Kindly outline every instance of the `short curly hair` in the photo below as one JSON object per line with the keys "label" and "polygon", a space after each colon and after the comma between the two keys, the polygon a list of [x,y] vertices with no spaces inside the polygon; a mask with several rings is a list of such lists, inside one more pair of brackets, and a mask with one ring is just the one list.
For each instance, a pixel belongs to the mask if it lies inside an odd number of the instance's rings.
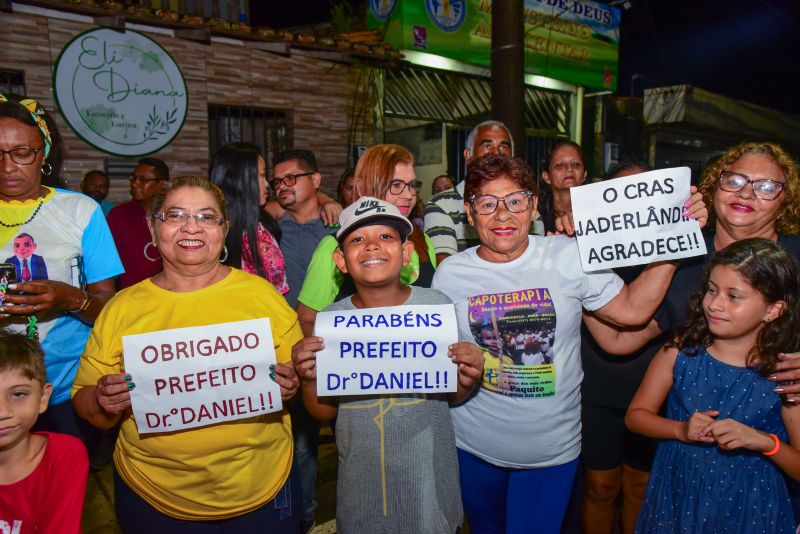
{"label": "short curly hair", "polygon": [[781,205],[776,222],[776,229],[779,234],[800,234],[800,180],[796,163],[789,153],[778,144],[766,142],[745,142],[730,148],[721,156],[706,168],[701,180],[699,189],[711,213],[713,223],[716,215],[713,209],[713,198],[721,172],[727,169],[743,156],[747,154],[756,154],[770,157],[781,170],[786,182],[784,190],[785,196],[781,201]]}
{"label": "short curly hair", "polygon": [[537,194],[537,189],[533,171],[522,159],[496,154],[487,154],[470,162],[467,168],[464,197],[468,201],[472,195],[477,194],[486,183],[501,178],[507,178],[516,184],[522,190]]}

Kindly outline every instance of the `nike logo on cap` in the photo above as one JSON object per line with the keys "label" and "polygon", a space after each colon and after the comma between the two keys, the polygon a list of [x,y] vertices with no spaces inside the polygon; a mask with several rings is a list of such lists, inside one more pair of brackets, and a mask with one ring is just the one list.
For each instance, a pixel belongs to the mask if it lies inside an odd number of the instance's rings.
{"label": "nike logo on cap", "polygon": [[377,213],[383,213],[386,211],[377,201],[373,200],[369,200],[361,203],[354,211],[354,215],[358,216],[374,211]]}

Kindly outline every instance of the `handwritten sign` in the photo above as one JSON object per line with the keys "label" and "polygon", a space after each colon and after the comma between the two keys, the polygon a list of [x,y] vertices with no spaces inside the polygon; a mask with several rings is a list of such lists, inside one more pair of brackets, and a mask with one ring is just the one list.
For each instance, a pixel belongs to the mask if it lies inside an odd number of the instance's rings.
{"label": "handwritten sign", "polygon": [[575,227],[582,267],[585,272],[696,256],[706,254],[705,243],[698,222],[682,215],[683,204],[689,195],[690,170],[687,166],[648,172],[570,189]]}
{"label": "handwritten sign", "polygon": [[140,434],[180,430],[251,417],[281,410],[282,406],[279,386],[269,378],[269,365],[276,363],[269,318],[258,319],[197,327],[173,329],[123,337],[125,368],[137,385],[131,392],[134,415]]}
{"label": "handwritten sign", "polygon": [[182,73],[173,58],[157,43],[144,35],[132,30],[121,32],[109,29],[97,28],[80,34],[69,42],[60,53],[54,69],[53,85],[58,106],[70,127],[86,142],[103,151],[120,156],[140,156],[157,151],[168,145],[181,129],[187,113],[188,93]]}
{"label": "handwritten sign", "polygon": [[356,395],[374,395],[395,393],[454,392],[457,388],[457,367],[447,355],[449,345],[458,341],[457,326],[453,305],[417,305],[324,312],[317,314],[314,334],[325,339],[325,349],[317,353],[317,392],[319,396]]}

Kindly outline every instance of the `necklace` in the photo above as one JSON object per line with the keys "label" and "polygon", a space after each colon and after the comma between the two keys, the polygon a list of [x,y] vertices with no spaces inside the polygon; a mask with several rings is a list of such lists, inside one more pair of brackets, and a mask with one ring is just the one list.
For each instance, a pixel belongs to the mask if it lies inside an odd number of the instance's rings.
{"label": "necklace", "polygon": [[41,208],[43,204],[44,199],[44,195],[42,195],[40,190],[40,195],[38,204],[36,208],[31,215],[27,220],[21,223],[13,224],[9,224],[1,220],[0,221],[0,226],[8,228],[14,228],[22,226],[31,222],[37,215]]}

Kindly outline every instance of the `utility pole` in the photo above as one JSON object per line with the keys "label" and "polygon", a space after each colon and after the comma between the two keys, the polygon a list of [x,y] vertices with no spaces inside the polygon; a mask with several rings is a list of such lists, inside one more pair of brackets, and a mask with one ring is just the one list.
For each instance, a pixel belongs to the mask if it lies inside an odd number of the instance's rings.
{"label": "utility pole", "polygon": [[515,155],[525,160],[526,145],[524,115],[524,19],[523,0],[503,0],[492,2],[492,40],[491,65],[492,119],[501,121],[507,125],[515,142]]}

